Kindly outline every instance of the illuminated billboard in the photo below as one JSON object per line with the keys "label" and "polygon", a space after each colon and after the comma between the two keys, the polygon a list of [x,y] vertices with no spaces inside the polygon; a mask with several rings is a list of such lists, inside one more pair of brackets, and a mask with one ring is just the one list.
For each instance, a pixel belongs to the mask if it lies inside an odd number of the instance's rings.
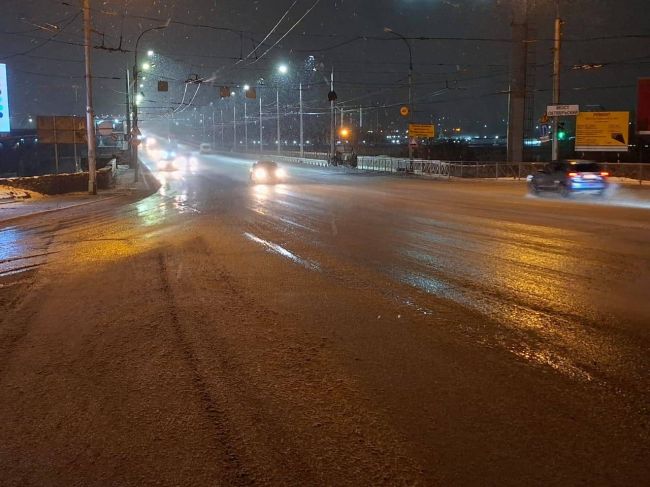
{"label": "illuminated billboard", "polygon": [[6,64],[0,64],[0,133],[6,132],[10,132],[10,124],[9,101],[8,89],[6,71]]}

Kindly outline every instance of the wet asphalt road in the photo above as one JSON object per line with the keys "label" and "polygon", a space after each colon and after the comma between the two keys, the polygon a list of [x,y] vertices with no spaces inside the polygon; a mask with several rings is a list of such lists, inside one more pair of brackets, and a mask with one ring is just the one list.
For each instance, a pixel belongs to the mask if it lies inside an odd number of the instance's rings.
{"label": "wet asphalt road", "polygon": [[[251,160],[215,155],[197,156],[197,163],[176,172],[153,172],[163,183],[159,193],[139,202],[85,209],[71,217],[25,221],[0,230],[0,264],[7,289],[25,273],[41,268],[86,267],[104,259],[77,245],[92,240],[124,259],[172,245],[164,271],[163,288],[176,297],[197,284],[190,301],[209,291],[194,282],[174,292],[175,280],[194,265],[198,274],[223,262],[257,303],[264,300],[274,313],[289,313],[304,324],[306,332],[334,340],[331,358],[363,391],[358,402],[381,416],[379,429],[399,443],[399,456],[378,439],[376,448],[391,458],[408,458],[402,461],[371,458],[368,465],[395,462],[395,469],[383,473],[383,483],[614,485],[633,485],[648,475],[650,300],[650,192],[622,186],[607,201],[528,197],[522,182],[422,180],[363,173],[342,169],[286,166],[290,176],[285,185],[251,185],[247,178]],[[320,445],[298,467],[288,455],[286,468],[307,471],[315,483],[376,485],[376,478],[359,471],[340,476],[333,469]],[[276,465],[256,465],[245,483],[298,483]],[[5,340],[0,357],[6,370],[31,331],[26,323],[17,340]],[[180,243],[196,239],[224,248],[204,259]],[[23,470],[12,464],[18,447],[0,448],[0,455],[15,476]],[[26,286],[33,293],[43,286],[37,273]],[[206,350],[203,361],[216,360],[217,352]],[[193,317],[192,333],[198,333],[201,318]],[[123,317],[130,308],[114,302]],[[317,411],[323,406],[319,401],[305,407]],[[19,309],[18,298],[4,308]],[[184,312],[179,308],[175,322],[182,322]],[[195,343],[209,342],[208,331]],[[21,430],[4,429],[8,438]],[[247,399],[263,400],[252,391]],[[104,268],[90,274],[100,279]]]}

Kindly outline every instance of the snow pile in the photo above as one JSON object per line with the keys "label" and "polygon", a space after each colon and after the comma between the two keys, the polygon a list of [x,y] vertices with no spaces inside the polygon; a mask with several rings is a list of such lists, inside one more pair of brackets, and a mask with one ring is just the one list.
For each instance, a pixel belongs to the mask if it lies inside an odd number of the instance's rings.
{"label": "snow pile", "polygon": [[28,199],[41,196],[40,194],[35,192],[29,191],[22,189],[9,186],[0,185],[0,202],[5,202],[17,200]]}

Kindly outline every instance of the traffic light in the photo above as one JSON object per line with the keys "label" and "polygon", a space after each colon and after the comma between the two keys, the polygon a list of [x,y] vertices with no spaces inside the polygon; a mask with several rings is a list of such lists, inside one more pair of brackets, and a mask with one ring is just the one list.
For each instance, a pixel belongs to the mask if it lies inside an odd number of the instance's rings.
{"label": "traffic light", "polygon": [[567,136],[567,133],[565,128],[565,124],[561,121],[558,125],[557,139],[560,141],[566,140]]}

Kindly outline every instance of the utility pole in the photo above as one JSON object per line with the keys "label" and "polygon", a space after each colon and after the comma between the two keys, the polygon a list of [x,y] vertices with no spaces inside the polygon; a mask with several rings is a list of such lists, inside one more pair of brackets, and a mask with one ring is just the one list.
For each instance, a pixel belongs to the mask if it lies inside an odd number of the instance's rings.
{"label": "utility pole", "polygon": [[303,93],[302,82],[300,82],[299,87],[299,100],[300,122],[300,157],[303,158],[304,156],[304,133],[303,110]]}
{"label": "utility pole", "polygon": [[[552,103],[557,106],[560,102],[560,90],[561,52],[561,48],[562,28],[563,22],[560,16],[560,1],[556,0],[556,12],[554,38],[554,47],[553,52],[554,56],[553,69],[553,99]],[[553,117],[552,125],[553,129],[552,148],[552,161],[559,161],[559,146],[558,133],[559,117]]]}
{"label": "utility pole", "polygon": [[83,0],[84,36],[85,69],[86,89],[86,114],[88,149],[88,168],[89,172],[88,189],[89,194],[97,195],[96,172],[96,142],[94,116],[92,82],[91,55],[92,46],[91,45],[91,27],[90,0]]}
{"label": "utility pole", "polygon": [[223,109],[220,109],[220,116],[221,136],[221,146],[222,150],[225,149],[224,130],[224,122]]}
{"label": "utility pole", "polygon": [[[409,55],[408,87],[408,109],[409,107],[408,119],[409,129],[412,122],[414,110],[413,103],[413,52],[411,44],[405,36],[395,31],[389,27],[385,27],[384,32],[391,34],[401,39],[406,45],[408,49]],[[410,136],[407,129],[407,137],[409,154],[409,158],[412,168],[413,154],[413,148]]]}
{"label": "utility pole", "polygon": [[[331,116],[330,125],[330,161],[333,161],[335,154],[335,100],[332,98],[330,101],[330,112]],[[334,94],[334,68],[332,68],[330,82],[330,91]]]}
{"label": "utility pole", "polygon": [[280,116],[279,93],[279,86],[276,91],[276,113],[277,135],[277,151],[279,155],[281,152],[281,145]]}
{"label": "utility pole", "polygon": [[528,0],[518,0],[513,3],[512,39],[509,106],[507,150],[509,162],[520,163],[523,159],[524,131],[526,86],[527,52],[528,20]]}

